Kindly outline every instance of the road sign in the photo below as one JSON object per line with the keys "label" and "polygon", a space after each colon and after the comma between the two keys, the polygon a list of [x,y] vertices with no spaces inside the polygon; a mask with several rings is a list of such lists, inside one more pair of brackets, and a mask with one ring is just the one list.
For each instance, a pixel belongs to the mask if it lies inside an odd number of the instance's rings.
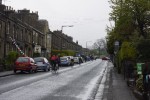
{"label": "road sign", "polygon": [[137,63],[137,74],[142,74],[142,65],[145,63]]}
{"label": "road sign", "polygon": [[117,46],[119,46],[119,41],[115,41],[114,45]]}

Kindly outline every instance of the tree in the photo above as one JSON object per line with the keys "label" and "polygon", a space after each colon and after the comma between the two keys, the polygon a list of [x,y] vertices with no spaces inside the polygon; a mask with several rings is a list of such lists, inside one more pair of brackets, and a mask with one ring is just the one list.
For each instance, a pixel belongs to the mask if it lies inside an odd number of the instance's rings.
{"label": "tree", "polygon": [[99,39],[94,43],[93,47],[96,49],[99,48],[105,48],[106,49],[107,48],[105,39]]}
{"label": "tree", "polygon": [[14,51],[10,51],[7,56],[5,60],[6,60],[6,64],[5,62],[6,66],[6,70],[12,70],[13,68],[14,63],[17,58],[19,55],[19,53]]}
{"label": "tree", "polygon": [[[119,41],[122,43],[125,41],[132,41],[134,45],[135,44],[138,44],[135,41],[138,41],[139,36],[140,38],[143,37],[147,39],[148,37],[149,39],[149,35],[150,17],[150,1],[148,0],[110,0],[111,8],[112,8],[112,12],[110,14],[110,20],[115,22],[115,26],[111,29],[107,27],[106,32],[107,30],[107,39],[106,37],[107,43],[107,49],[109,53],[113,53],[113,46],[114,41],[118,40]],[[137,38],[134,37],[135,35],[138,36]],[[134,38],[134,42],[133,41]],[[136,38],[137,40],[135,40]]]}
{"label": "tree", "polygon": [[111,8],[112,8],[112,12],[110,14],[110,19],[114,21],[115,23],[115,32],[117,32],[119,34],[123,34],[125,37],[126,33],[127,35],[131,35],[135,30],[138,30],[139,34],[140,35],[141,35],[145,38],[147,38],[147,31],[146,31],[148,28],[150,24],[150,12],[149,14],[150,8],[150,1],[148,0],[110,0]]}
{"label": "tree", "polygon": [[[148,51],[141,50],[143,46],[143,44],[141,44],[138,42],[137,41],[143,38],[145,39],[149,38],[149,34],[150,18],[150,12],[149,14],[150,8],[150,1],[148,0],[110,0],[112,11],[110,14],[110,20],[115,22],[115,26],[112,28],[107,27],[106,32],[107,30],[107,35],[106,39],[107,43],[107,50],[110,54],[114,54],[114,43],[115,41],[119,41],[121,43],[120,46],[120,51],[115,55],[115,59],[118,59],[114,62],[119,66],[118,68],[122,68],[120,66],[122,65],[122,60],[126,60],[135,59],[137,58],[135,57],[137,52],[144,57],[144,55],[146,59],[149,55],[145,55],[144,53]],[[146,47],[148,47],[147,45]]]}
{"label": "tree", "polygon": [[149,54],[150,48],[150,39],[142,39],[138,42],[137,47],[138,52],[139,58],[138,56],[139,60],[145,61],[146,60],[150,60],[150,52]]}
{"label": "tree", "polygon": [[98,50],[99,54],[99,56],[101,51],[102,51],[106,52],[107,48],[106,40],[102,38],[100,39],[99,39],[93,44],[93,48]]}
{"label": "tree", "polygon": [[123,41],[120,51],[120,56],[121,60],[128,60],[126,59],[131,60],[132,60],[136,58],[137,52],[135,48],[134,48],[130,42],[125,41],[124,43]]}

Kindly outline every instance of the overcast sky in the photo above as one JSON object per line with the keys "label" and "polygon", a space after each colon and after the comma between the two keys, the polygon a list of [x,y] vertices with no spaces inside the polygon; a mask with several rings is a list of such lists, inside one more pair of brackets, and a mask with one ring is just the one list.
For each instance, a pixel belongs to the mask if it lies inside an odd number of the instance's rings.
{"label": "overcast sky", "polygon": [[105,38],[105,37],[107,34],[105,30],[106,29],[106,25],[110,26],[109,19],[108,21],[109,15],[109,14],[111,10],[109,6],[108,0],[2,0],[4,5],[11,6],[16,10],[24,9],[25,8],[31,11],[38,11],[39,17],[39,19],[44,19],[48,20],[49,24],[49,27],[51,31],[57,30],[61,30],[61,26],[66,25],[73,25],[73,27],[64,27],[63,29],[63,33],[73,37],[73,42],[78,41],[81,46],[86,47],[86,42],[87,44],[87,46],[91,46],[97,39]]}

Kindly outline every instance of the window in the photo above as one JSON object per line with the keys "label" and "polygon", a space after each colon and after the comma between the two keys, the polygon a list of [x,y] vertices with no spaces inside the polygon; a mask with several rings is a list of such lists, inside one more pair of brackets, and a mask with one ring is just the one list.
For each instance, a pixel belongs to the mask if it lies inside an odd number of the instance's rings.
{"label": "window", "polygon": [[7,42],[6,47],[6,56],[9,51],[9,44]]}
{"label": "window", "polygon": [[28,58],[20,57],[15,61],[20,62],[28,62]]}
{"label": "window", "polygon": [[13,25],[12,36],[12,38],[15,38],[15,25]]}
{"label": "window", "polygon": [[29,33],[28,38],[28,42],[31,43],[31,33]]}
{"label": "window", "polygon": [[0,22],[0,38],[2,34],[2,22]]}
{"label": "window", "polygon": [[16,28],[15,33],[15,39],[18,39],[18,33],[17,32],[18,26],[14,27]]}
{"label": "window", "polygon": [[48,61],[45,57],[44,59],[47,64],[48,62]]}
{"label": "window", "polygon": [[38,58],[34,58],[35,62],[43,62],[43,58],[39,57]]}
{"label": "window", "polygon": [[8,22],[7,29],[7,34],[11,33],[10,32],[10,22]]}
{"label": "window", "polygon": [[23,37],[23,29],[21,31],[20,38],[22,41]]}
{"label": "window", "polygon": [[34,63],[34,61],[31,57],[30,59],[31,63]]}

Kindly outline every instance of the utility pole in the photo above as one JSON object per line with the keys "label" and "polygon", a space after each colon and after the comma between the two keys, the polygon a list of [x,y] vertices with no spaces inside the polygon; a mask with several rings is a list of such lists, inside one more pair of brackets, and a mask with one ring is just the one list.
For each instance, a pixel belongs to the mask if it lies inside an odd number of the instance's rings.
{"label": "utility pole", "polygon": [[[63,28],[66,27],[73,27],[73,25],[62,25],[61,28],[61,33],[63,33]],[[61,40],[61,48],[60,48],[62,52],[63,47],[64,47],[62,39]]]}
{"label": "utility pole", "polygon": [[61,33],[63,33],[63,27],[73,27],[73,25],[63,25],[61,28]]}
{"label": "utility pole", "polygon": [[91,41],[86,41],[86,54],[88,54],[88,45],[87,47],[88,42],[93,42]]}
{"label": "utility pole", "polygon": [[100,56],[100,47],[98,48],[99,52],[99,58]]}

